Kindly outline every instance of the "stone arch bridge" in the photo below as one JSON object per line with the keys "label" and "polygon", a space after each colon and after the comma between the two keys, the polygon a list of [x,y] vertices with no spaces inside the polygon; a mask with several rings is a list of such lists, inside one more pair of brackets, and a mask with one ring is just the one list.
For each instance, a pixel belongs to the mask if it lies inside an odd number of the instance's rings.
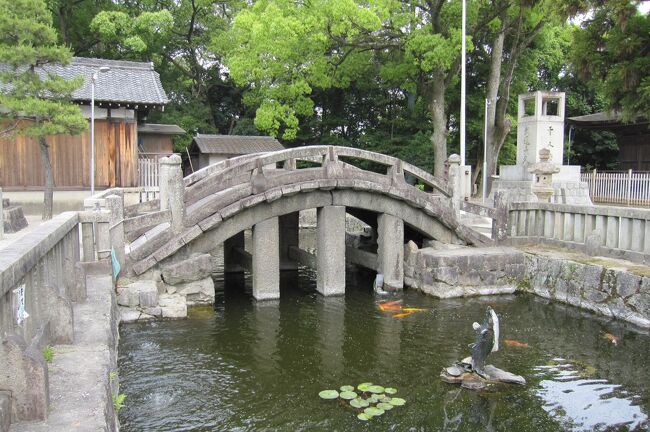
{"label": "stone arch bridge", "polygon": [[159,209],[154,208],[157,202],[144,203],[126,211],[123,227],[127,245],[123,259],[130,274],[141,275],[162,263],[182,261],[197,253],[208,253],[223,242],[227,261],[229,251],[243,247],[243,231],[252,228],[253,295],[257,299],[279,298],[279,263],[288,258],[298,246],[298,211],[317,208],[317,290],[324,295],[343,294],[345,285],[345,213],[353,214],[377,229],[376,270],[383,275],[386,286],[395,289],[403,288],[403,251],[405,232],[446,243],[480,245],[491,241],[459,222],[458,199],[458,164],[451,164],[449,183],[397,158],[349,147],[311,146],[233,158],[205,168],[182,179],[179,155],[161,160]]}

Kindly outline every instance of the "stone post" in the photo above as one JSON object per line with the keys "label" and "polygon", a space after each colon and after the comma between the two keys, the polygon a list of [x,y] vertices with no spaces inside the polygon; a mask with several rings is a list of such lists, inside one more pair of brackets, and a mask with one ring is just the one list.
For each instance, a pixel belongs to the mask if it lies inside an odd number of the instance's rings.
{"label": "stone post", "polygon": [[384,289],[388,291],[391,290],[399,290],[403,289],[404,281],[403,262],[404,264],[404,227],[403,220],[392,215],[386,214],[380,214],[378,217],[378,272],[384,276]]}
{"label": "stone post", "polygon": [[121,266],[125,266],[125,238],[123,222],[124,216],[124,203],[122,197],[115,195],[111,195],[106,198],[106,206],[110,213],[109,223],[110,245],[115,251],[117,259]]}
{"label": "stone post", "polygon": [[280,233],[279,240],[280,250],[281,270],[296,270],[299,264],[295,261],[290,259],[290,249],[293,247],[299,247],[299,212],[294,212],[279,217],[279,225]]}
{"label": "stone post", "polygon": [[180,233],[184,226],[184,216],[185,212],[184,199],[184,187],[180,156],[176,154],[160,159],[160,206],[161,210],[169,209],[171,212],[171,224],[172,230],[176,233]]}
{"label": "stone post", "polygon": [[100,260],[110,258],[110,252],[111,244],[109,230],[109,221],[110,213],[106,210],[101,210],[98,212],[98,221],[96,224],[96,245],[97,259]]}
{"label": "stone post", "polygon": [[462,190],[460,166],[461,159],[459,155],[453,154],[448,158],[449,166],[449,184],[452,190],[452,204],[456,217],[460,219],[460,205],[464,195]]}
{"label": "stone post", "polygon": [[325,296],[334,295],[341,295],[345,293],[345,206],[327,206],[318,208],[317,213],[317,291]]}
{"label": "stone post", "polygon": [[279,286],[280,282],[279,267],[280,262],[279,245],[279,225],[277,216],[256,224],[253,228],[253,257],[252,261],[253,267],[253,297],[257,300],[279,299],[280,295],[280,291]]}
{"label": "stone post", "polygon": [[495,217],[492,223],[492,239],[497,242],[501,242],[507,238],[508,207],[508,202],[506,192],[497,191],[494,195],[494,201]]}

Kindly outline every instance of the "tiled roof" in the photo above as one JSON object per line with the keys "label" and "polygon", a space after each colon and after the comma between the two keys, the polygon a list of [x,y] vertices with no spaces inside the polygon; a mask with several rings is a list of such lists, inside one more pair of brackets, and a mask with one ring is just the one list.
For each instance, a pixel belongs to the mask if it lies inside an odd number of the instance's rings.
{"label": "tiled roof", "polygon": [[154,124],[146,123],[144,124],[138,125],[138,133],[151,134],[174,135],[179,135],[184,134],[187,132],[177,125],[169,124]]}
{"label": "tiled roof", "polygon": [[275,151],[285,149],[275,138],[262,136],[246,136],[224,135],[216,135],[198,134],[194,137],[193,141],[198,147],[201,153],[236,155]]}
{"label": "tiled roof", "polygon": [[89,101],[91,97],[91,76],[101,67],[107,66],[111,69],[107,72],[99,73],[95,86],[95,101],[100,102],[108,102],[121,104],[164,105],[169,101],[160,81],[159,74],[153,70],[153,63],[124,61],[74,57],[67,66],[55,65],[45,65],[42,69],[70,79],[79,76],[85,77],[83,85],[73,93],[73,99],[79,101]]}

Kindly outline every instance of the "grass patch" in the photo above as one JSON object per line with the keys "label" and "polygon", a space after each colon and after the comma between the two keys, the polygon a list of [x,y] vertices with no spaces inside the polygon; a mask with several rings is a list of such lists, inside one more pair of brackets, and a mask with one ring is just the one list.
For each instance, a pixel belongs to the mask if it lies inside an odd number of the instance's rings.
{"label": "grass patch", "polygon": [[118,372],[116,371],[111,371],[109,374],[109,379],[111,382],[118,378]]}
{"label": "grass patch", "polygon": [[119,393],[121,394],[114,394],[112,397],[113,406],[115,410],[115,411],[119,411],[124,406],[124,402],[126,398],[125,394]]}
{"label": "grass patch", "polygon": [[44,358],[47,363],[51,363],[54,357],[54,349],[50,346],[49,345],[44,347],[42,353]]}

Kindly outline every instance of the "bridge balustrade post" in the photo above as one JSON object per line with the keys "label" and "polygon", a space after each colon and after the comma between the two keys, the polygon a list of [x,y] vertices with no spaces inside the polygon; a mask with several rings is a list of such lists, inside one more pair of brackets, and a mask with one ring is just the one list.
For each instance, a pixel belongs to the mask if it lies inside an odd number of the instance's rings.
{"label": "bridge balustrade post", "polygon": [[334,295],[341,295],[345,293],[345,206],[327,206],[318,208],[317,213],[317,291],[323,295],[327,296]]}
{"label": "bridge balustrade post", "polygon": [[272,217],[253,226],[253,251],[252,255],[253,277],[253,297],[257,300],[279,299],[280,295],[279,287],[280,281],[279,227],[278,217]]}
{"label": "bridge balustrade post", "polygon": [[404,285],[404,273],[403,269],[404,257],[404,227],[403,220],[390,214],[380,214],[378,217],[378,272],[384,276],[384,289],[388,291],[391,290],[402,290]]}
{"label": "bridge balustrade post", "polygon": [[183,222],[185,213],[184,198],[184,187],[180,156],[176,154],[160,159],[160,206],[161,210],[169,209],[171,213],[171,223],[172,231],[177,233],[181,232],[184,226]]}
{"label": "bridge balustrade post", "polygon": [[452,204],[455,214],[458,219],[460,218],[460,207],[463,197],[461,181],[461,169],[460,164],[461,160],[459,155],[453,153],[449,158],[449,184],[452,190]]}
{"label": "bridge balustrade post", "polygon": [[123,267],[125,264],[125,237],[123,224],[124,214],[124,203],[123,198],[117,195],[111,195],[106,198],[106,206],[110,213],[109,224],[110,244],[116,255],[118,261]]}

